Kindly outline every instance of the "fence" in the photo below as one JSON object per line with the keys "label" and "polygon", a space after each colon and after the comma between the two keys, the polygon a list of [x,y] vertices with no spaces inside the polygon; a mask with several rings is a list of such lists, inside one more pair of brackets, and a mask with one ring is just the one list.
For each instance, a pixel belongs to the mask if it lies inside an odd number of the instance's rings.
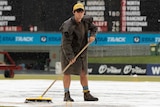
{"label": "fence", "polygon": [[92,57],[98,57],[113,56],[139,56],[146,55],[150,55],[150,47],[147,45],[119,45],[119,46],[117,45],[115,46],[94,46],[94,49],[93,47],[89,47],[88,50],[88,55]]}

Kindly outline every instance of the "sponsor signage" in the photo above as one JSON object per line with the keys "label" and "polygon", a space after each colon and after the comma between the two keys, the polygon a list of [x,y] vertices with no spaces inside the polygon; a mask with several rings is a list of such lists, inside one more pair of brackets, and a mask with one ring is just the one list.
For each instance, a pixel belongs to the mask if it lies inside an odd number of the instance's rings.
{"label": "sponsor signage", "polygon": [[146,75],[146,64],[91,64],[90,62],[88,69],[89,74],[98,74],[105,75],[110,74],[114,75],[112,74],[121,75],[128,75],[135,74],[142,75]]}
{"label": "sponsor signage", "polygon": [[[59,46],[61,45],[61,41],[62,35],[59,31],[59,33],[52,33],[54,32],[47,33],[32,32],[34,33],[27,32],[23,33],[9,32],[2,32],[4,33],[0,33],[0,45],[54,45]],[[150,34],[144,33],[146,34],[136,33],[102,33],[98,33],[96,37],[96,41],[91,44],[91,46],[99,46],[116,45],[128,45],[126,44],[134,45],[138,44],[143,45],[158,44],[160,41],[160,34]]]}
{"label": "sponsor signage", "polygon": [[61,41],[61,34],[59,33],[0,33],[0,45],[60,45]]}
{"label": "sponsor signage", "polygon": [[160,75],[160,64],[148,64],[147,67],[147,75]]}
{"label": "sponsor signage", "polygon": [[106,46],[104,45],[123,45],[127,44],[136,45],[136,44],[145,45],[156,44],[160,42],[160,34],[156,33],[151,33],[153,34],[149,33],[101,33],[97,34],[97,40],[94,45],[93,43],[92,45],[104,46],[102,45]]}

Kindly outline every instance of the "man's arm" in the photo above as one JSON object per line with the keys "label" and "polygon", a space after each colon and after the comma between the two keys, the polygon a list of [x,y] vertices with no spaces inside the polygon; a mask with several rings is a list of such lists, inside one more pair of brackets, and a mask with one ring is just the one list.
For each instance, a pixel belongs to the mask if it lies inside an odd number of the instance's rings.
{"label": "man's arm", "polygon": [[68,61],[72,60],[74,57],[75,56],[71,45],[72,43],[73,37],[72,36],[72,32],[70,28],[69,30],[70,26],[69,28],[70,25],[66,23],[65,23],[61,26],[62,38],[62,50],[65,56]]}
{"label": "man's arm", "polygon": [[89,31],[90,29],[90,33],[88,42],[90,42],[90,43],[94,41],[96,37],[97,32],[97,28],[93,23],[93,17],[89,16],[87,16],[86,14],[85,19],[88,24],[89,29],[88,27]]}

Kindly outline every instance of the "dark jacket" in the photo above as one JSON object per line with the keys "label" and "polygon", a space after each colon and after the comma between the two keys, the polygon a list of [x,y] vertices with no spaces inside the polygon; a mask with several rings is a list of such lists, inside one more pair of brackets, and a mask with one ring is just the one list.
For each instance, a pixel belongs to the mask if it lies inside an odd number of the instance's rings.
{"label": "dark jacket", "polygon": [[[65,21],[60,28],[60,30],[62,33],[62,42],[61,46],[62,50],[61,55],[61,60],[62,68],[63,70],[65,66],[66,67],[70,60],[73,59],[88,42],[88,33],[90,37],[91,36],[96,36],[97,31],[97,27],[91,22],[93,22],[93,18],[91,16],[87,16],[85,15],[81,22],[82,23],[77,23],[74,18],[74,16]],[[72,65],[71,66],[66,72],[66,73],[73,72],[73,71],[75,72],[77,71],[78,72],[77,75],[83,69],[87,72],[87,54],[87,50],[85,50],[78,58],[76,62]],[[78,64],[81,62],[77,62],[83,58],[84,60],[83,62],[86,66],[84,69],[84,67],[81,63],[81,65]],[[81,68],[77,70],[75,71],[73,70],[75,70],[74,68],[78,69],[77,68],[77,66]],[[70,73],[73,74],[75,74],[74,73]]]}

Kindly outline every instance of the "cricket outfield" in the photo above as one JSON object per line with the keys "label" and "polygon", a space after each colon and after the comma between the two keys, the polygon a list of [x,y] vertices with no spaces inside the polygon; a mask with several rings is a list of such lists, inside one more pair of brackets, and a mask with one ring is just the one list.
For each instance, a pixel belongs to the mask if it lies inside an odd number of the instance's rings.
{"label": "cricket outfield", "polygon": [[[134,81],[138,82],[147,81],[160,82],[160,77],[158,76],[146,76],[142,75],[144,76],[140,75],[88,75],[88,79],[90,80],[103,81]],[[55,79],[62,80],[63,75],[46,74],[15,74],[14,78],[5,78],[3,74],[0,75],[0,80],[5,80],[7,79],[12,80],[16,80],[31,79],[44,79],[53,80]],[[79,80],[79,76],[72,76],[72,80]]]}

